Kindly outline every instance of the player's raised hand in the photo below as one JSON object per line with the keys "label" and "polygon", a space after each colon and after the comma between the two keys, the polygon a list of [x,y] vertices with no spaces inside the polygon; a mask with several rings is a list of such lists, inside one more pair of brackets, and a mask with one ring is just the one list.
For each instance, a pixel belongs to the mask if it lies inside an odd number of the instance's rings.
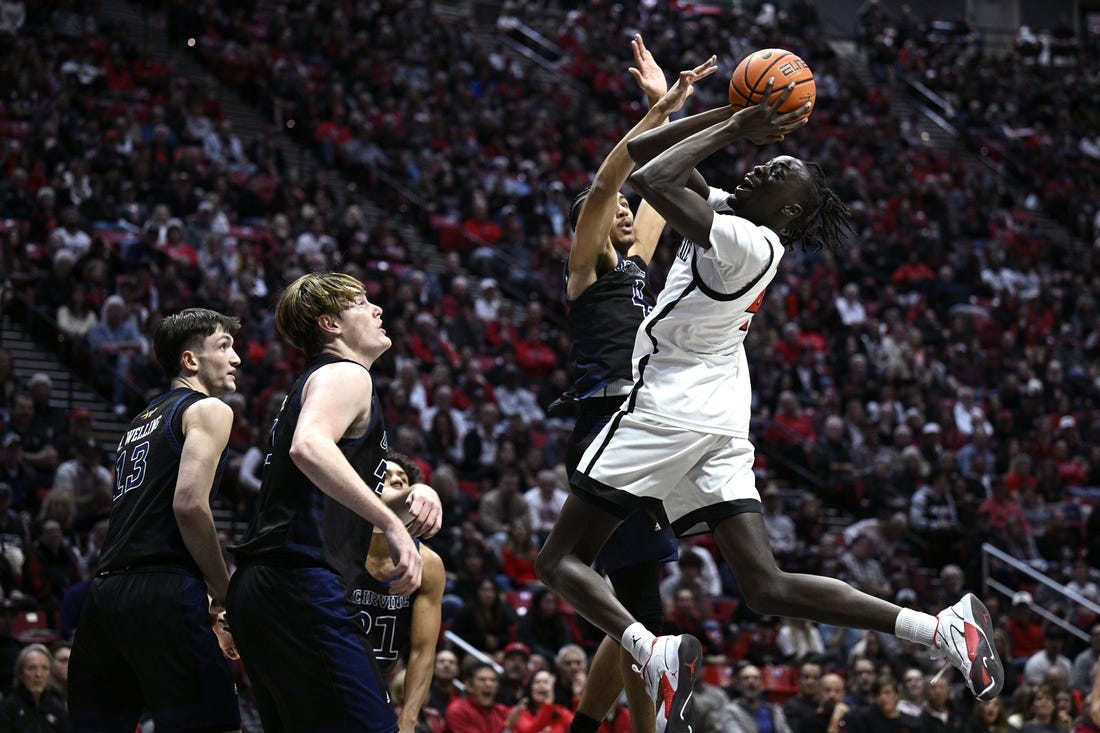
{"label": "player's raised hand", "polygon": [[406,502],[411,518],[406,527],[411,536],[421,538],[430,538],[437,534],[441,528],[442,520],[442,505],[437,493],[431,487],[424,484],[419,483],[413,485]]}
{"label": "player's raised hand", "polygon": [[676,82],[660,101],[663,104],[668,104],[667,114],[671,114],[679,110],[687,99],[694,91],[694,83],[716,72],[717,68],[717,57],[713,55],[705,61],[692,69],[681,71]]}
{"label": "player's raised hand", "polygon": [[651,53],[646,47],[640,34],[635,34],[631,42],[636,66],[627,69],[646,96],[650,105],[654,105],[668,90],[667,81],[663,71],[654,59]]}
{"label": "player's raised hand", "polygon": [[394,571],[389,581],[389,589],[391,593],[399,595],[409,595],[420,587],[422,575],[422,560],[418,550],[412,538],[402,525],[398,524],[385,531],[386,538],[389,544],[391,559],[394,564]]}

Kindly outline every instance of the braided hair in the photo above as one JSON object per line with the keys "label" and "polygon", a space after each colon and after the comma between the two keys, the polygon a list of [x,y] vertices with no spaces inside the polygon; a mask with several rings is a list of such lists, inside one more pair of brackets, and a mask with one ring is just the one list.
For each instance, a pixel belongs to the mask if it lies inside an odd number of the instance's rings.
{"label": "braided hair", "polygon": [[591,185],[586,186],[577,194],[572,203],[569,212],[569,219],[571,227],[575,232],[583,204],[591,191]]}
{"label": "braided hair", "polygon": [[785,245],[800,241],[802,251],[826,249],[834,250],[845,245],[846,235],[852,231],[851,212],[841,199],[828,186],[824,173],[818,164],[806,161],[805,165],[810,173],[810,197],[813,201],[807,201],[802,213],[789,224],[783,238]]}

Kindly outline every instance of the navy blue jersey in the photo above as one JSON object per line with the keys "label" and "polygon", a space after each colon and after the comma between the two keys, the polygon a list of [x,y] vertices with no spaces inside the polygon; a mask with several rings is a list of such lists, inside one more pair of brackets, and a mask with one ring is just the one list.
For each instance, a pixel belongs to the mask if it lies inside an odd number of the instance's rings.
{"label": "navy blue jersey", "polygon": [[389,591],[388,582],[375,578],[362,563],[358,570],[347,579],[348,599],[358,613],[358,617],[372,643],[376,660],[384,677],[388,679],[392,674],[399,660],[407,660],[411,645],[412,609],[419,590],[407,596],[394,594]]}
{"label": "navy blue jersey", "polygon": [[639,255],[623,258],[620,254],[616,268],[602,274],[575,301],[569,301],[567,326],[572,340],[570,357],[574,370],[574,391],[578,398],[592,397],[610,383],[619,380],[632,381],[632,358],[636,333],[642,321],[652,308],[655,300],[646,280],[646,263]]}
{"label": "navy blue jersey", "polygon": [[[309,362],[305,371],[288,393],[272,427],[271,451],[265,459],[256,513],[243,541],[233,549],[239,562],[250,561],[306,566],[326,567],[347,578],[362,564],[368,552],[373,528],[370,523],[322,492],[290,459],[290,447],[298,422],[304,385],[313,372],[326,365],[346,360],[329,355],[320,355]],[[384,420],[376,395],[372,393],[370,422],[363,436],[353,439],[342,439],[338,445],[353,467],[371,489],[381,495],[385,473],[387,451]]]}
{"label": "navy blue jersey", "polygon": [[[183,415],[187,407],[209,396],[187,388],[176,388],[158,396],[133,420],[119,442],[115,467],[116,482],[110,519],[97,571],[119,572],[128,568],[158,566],[177,567],[193,574],[201,574],[182,538],[173,509],[173,503],[183,444]],[[214,482],[216,487],[227,458],[222,452]]]}

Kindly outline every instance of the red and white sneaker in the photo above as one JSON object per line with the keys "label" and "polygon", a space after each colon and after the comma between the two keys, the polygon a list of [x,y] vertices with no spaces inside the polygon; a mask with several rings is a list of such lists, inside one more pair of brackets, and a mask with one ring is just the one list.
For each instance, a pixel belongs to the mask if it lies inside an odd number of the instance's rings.
{"label": "red and white sneaker", "polygon": [[655,700],[656,733],[691,733],[694,727],[694,716],[692,699],[695,677],[702,654],[700,642],[695,637],[687,635],[657,637],[653,642],[650,657],[641,668],[634,668],[643,675],[647,693]]}
{"label": "red and white sneaker", "polygon": [[957,603],[939,613],[932,651],[932,658],[944,658],[960,670],[970,691],[980,700],[988,701],[999,694],[1005,681],[1002,663],[993,644],[993,630],[989,613],[985,605],[973,594],[967,594]]}

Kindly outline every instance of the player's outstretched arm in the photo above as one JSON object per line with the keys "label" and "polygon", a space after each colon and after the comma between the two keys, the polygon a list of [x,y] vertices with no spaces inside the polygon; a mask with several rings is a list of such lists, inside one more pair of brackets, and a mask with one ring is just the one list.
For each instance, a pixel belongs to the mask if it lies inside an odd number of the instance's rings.
{"label": "player's outstretched arm", "polygon": [[228,573],[219,542],[210,505],[212,486],[221,457],[228,443],[233,419],[232,408],[217,398],[206,398],[198,401],[186,409],[183,416],[183,444],[173,500],[173,512],[184,543],[205,578],[214,603],[223,607],[228,586]]}
{"label": "player's outstretched arm", "polygon": [[[396,570],[389,589],[396,594],[407,594],[419,587],[421,576],[421,557],[411,537],[396,514],[388,508],[351,465],[338,446],[338,441],[354,426],[366,427],[370,420],[372,381],[369,373],[360,366],[349,362],[340,362],[320,367],[309,379],[303,391],[301,409],[290,449],[290,457],[298,468],[322,491],[384,532]],[[360,399],[349,399],[349,395],[362,395]]]}
{"label": "player's outstretched arm", "polygon": [[[613,257],[607,235],[609,226],[617,207],[620,190],[635,165],[627,149],[628,142],[638,134],[663,124],[669,115],[680,109],[687,98],[693,91],[693,83],[712,74],[716,69],[716,57],[712,57],[693,69],[681,72],[676,84],[652,104],[646,114],[615,146],[598,169],[579,215],[569,259],[568,296],[575,299],[593,283],[597,276],[597,264],[602,256]],[[641,86],[646,79],[653,79],[657,71],[663,76],[641,41],[641,37],[636,35],[632,42],[638,67],[631,70]],[[648,96],[651,90],[657,88],[651,84],[643,87]]]}
{"label": "player's outstretched arm", "polygon": [[[714,212],[700,192],[689,186],[695,172],[695,166],[710,155],[742,137],[761,144],[777,139],[805,124],[806,119],[797,119],[808,110],[808,106],[787,114],[779,113],[778,109],[793,91],[793,83],[776,95],[771,94],[772,81],[768,81],[762,103],[744,109],[701,130],[673,145],[640,168],[631,177],[631,182],[658,212],[684,236],[701,246],[708,246]],[[678,123],[659,128],[637,138],[641,145],[648,145],[648,136],[657,137]],[[724,106],[712,112],[730,109]]]}
{"label": "player's outstretched arm", "polygon": [[414,733],[421,709],[427,700],[433,675],[436,647],[441,625],[441,601],[446,582],[444,565],[438,554],[422,544],[420,548],[423,561],[423,571],[421,589],[413,604],[410,638],[410,649],[405,678],[405,696],[401,714],[398,721],[400,733]]}

